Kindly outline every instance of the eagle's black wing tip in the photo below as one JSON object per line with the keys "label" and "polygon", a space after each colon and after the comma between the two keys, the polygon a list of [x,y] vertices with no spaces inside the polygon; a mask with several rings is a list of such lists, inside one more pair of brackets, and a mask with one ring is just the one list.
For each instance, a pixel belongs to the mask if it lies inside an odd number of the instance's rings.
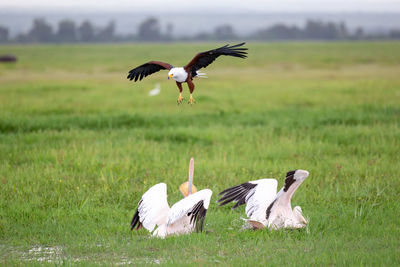
{"label": "eagle's black wing tip", "polygon": [[135,69],[131,69],[133,70],[129,71],[129,73],[127,77],[127,80],[128,78],[131,82],[133,79],[136,83],[138,76],[141,74]]}
{"label": "eagle's black wing tip", "polygon": [[163,69],[167,69],[166,67],[156,62],[152,63],[150,63],[154,61],[149,61],[151,62],[145,63],[129,71],[129,73],[127,77],[130,81],[134,80],[134,82],[140,81],[144,78]]}
{"label": "eagle's black wing tip", "polygon": [[247,52],[246,53],[247,48],[242,47],[240,47],[246,43],[244,42],[238,44],[230,46],[230,44],[227,44],[221,47],[211,50],[199,53],[195,56],[195,57],[189,64],[192,69],[192,71],[196,71],[202,68],[205,68],[213,62],[220,56],[231,56],[241,58],[246,58]]}
{"label": "eagle's black wing tip", "polygon": [[231,46],[231,48],[238,47],[242,46],[246,44],[246,42],[244,42]]}
{"label": "eagle's black wing tip", "polygon": [[128,72],[127,79],[132,80],[133,76],[133,71],[135,70],[131,70]]}

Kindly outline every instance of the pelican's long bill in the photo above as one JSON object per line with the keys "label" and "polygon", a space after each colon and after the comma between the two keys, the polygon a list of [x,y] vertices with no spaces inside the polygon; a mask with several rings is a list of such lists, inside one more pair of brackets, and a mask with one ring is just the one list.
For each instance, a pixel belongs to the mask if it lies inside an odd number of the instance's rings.
{"label": "pelican's long bill", "polygon": [[183,196],[186,197],[189,195],[194,193],[197,192],[197,188],[195,187],[193,183],[194,167],[194,160],[195,159],[191,158],[189,166],[189,170],[188,181],[180,185],[179,189]]}

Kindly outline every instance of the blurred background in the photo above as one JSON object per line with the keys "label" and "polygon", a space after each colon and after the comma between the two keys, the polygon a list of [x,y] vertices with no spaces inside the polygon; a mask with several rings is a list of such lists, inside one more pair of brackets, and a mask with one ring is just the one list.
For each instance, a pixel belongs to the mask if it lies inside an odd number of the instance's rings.
{"label": "blurred background", "polygon": [[132,1],[124,0],[114,1],[98,0],[62,1],[40,0],[30,1],[24,0],[4,1],[0,2],[0,43],[38,43],[113,42],[149,41],[156,42],[187,41],[250,40],[265,41],[278,40],[377,40],[400,39],[400,0],[350,0],[346,1],[338,0],[317,1],[313,0],[301,0],[265,1],[261,4],[257,0],[241,1],[233,0],[216,1],[206,0],[194,2],[181,0],[171,1],[154,0],[142,1]]}

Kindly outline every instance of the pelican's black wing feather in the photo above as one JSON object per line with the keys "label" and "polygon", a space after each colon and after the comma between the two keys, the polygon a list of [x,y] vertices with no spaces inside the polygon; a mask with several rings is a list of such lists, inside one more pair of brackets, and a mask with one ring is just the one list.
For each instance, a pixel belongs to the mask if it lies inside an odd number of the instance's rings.
{"label": "pelican's black wing feather", "polygon": [[204,201],[202,200],[200,201],[199,201],[187,215],[190,216],[190,222],[191,224],[195,224],[195,228],[197,232],[201,232],[203,230],[203,226],[205,218],[207,211],[204,206]]}
{"label": "pelican's black wing feather", "polygon": [[[140,229],[141,227],[142,229],[142,223],[140,222],[139,213],[138,209],[137,209],[131,221],[131,230],[133,230],[136,226],[136,230]],[[142,199],[138,204],[139,207],[142,202]]]}
{"label": "pelican's black wing feather", "polygon": [[220,202],[220,206],[222,206],[231,202],[238,202],[234,205],[233,209],[234,209],[241,205],[245,204],[247,198],[251,197],[250,194],[254,194],[254,190],[253,189],[258,185],[248,182],[242,184],[226,189],[218,194],[223,196],[216,202]]}

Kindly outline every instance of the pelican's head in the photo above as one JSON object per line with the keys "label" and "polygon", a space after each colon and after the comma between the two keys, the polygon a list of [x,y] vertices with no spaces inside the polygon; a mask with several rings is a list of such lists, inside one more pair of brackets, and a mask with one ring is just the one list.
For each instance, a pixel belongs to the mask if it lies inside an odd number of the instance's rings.
{"label": "pelican's head", "polygon": [[[195,187],[193,183],[194,165],[194,158],[192,158],[190,159],[189,168],[189,174],[188,181],[180,185],[179,189],[183,196],[186,197],[197,192],[197,188]],[[172,69],[171,70],[172,72]]]}
{"label": "pelican's head", "polygon": [[[305,170],[301,170],[299,169],[295,171],[294,176],[295,180],[301,180],[301,181],[305,179],[309,176],[309,172]],[[301,209],[300,210],[301,212]]]}
{"label": "pelican's head", "polygon": [[302,182],[307,178],[309,174],[308,171],[297,169],[299,170],[293,170],[286,173],[286,177],[285,181],[284,192],[288,192],[289,188],[291,190],[291,194],[293,194],[293,193]]}
{"label": "pelican's head", "polygon": [[171,69],[168,74],[168,79],[176,78],[177,77],[177,73],[175,68],[171,68]]}
{"label": "pelican's head", "polygon": [[[179,189],[183,196],[186,197],[189,195],[189,183],[188,181],[180,185]],[[191,192],[192,194],[197,192],[197,188],[193,185],[192,186]]]}

